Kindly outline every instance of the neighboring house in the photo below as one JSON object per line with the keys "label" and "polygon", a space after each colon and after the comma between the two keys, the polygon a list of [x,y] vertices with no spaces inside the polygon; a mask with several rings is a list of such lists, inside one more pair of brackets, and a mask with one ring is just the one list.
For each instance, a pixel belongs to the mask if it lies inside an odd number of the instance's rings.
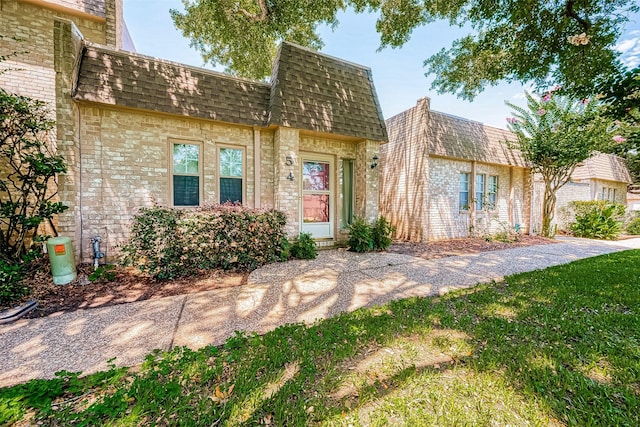
{"label": "neighboring house", "polygon": [[629,212],[632,211],[640,213],[640,185],[629,185],[627,193],[627,209]]}
{"label": "neighboring house", "polygon": [[[624,159],[613,154],[595,153],[594,155],[577,166],[571,176],[571,180],[556,192],[556,205],[553,224],[564,230],[568,229],[568,222],[572,221],[566,209],[571,201],[579,201],[605,200],[626,205],[627,189],[632,179]],[[541,203],[544,190],[544,186],[540,179],[535,179],[533,194],[534,204],[534,211],[533,216],[536,220],[533,224],[533,230],[538,232],[541,228]]]}
{"label": "neighboring house", "polygon": [[506,141],[514,138],[510,132],[483,124],[430,110],[429,98],[422,98],[414,107],[386,120],[390,143],[381,147],[381,173],[380,210],[396,228],[396,238],[417,241],[426,241],[486,234],[516,229],[527,234],[530,214],[530,172],[519,152],[508,148]]}
{"label": "neighboring house", "polygon": [[[52,27],[39,36],[47,47],[53,37],[48,66],[54,77],[55,100],[58,150],[67,160],[69,171],[59,179],[59,199],[70,208],[59,219],[59,232],[72,237],[81,259],[92,257],[91,238],[100,236],[110,254],[127,240],[132,219],[141,206],[161,205],[187,207],[230,201],[252,207],[281,209],[287,216],[286,230],[291,237],[307,231],[321,244],[329,245],[347,238],[346,227],[355,214],[373,221],[378,215],[378,168],[370,167],[388,137],[369,68],[286,43],[281,45],[270,82],[250,81],[194,67],[128,52],[112,41],[113,14],[122,9],[119,0],[105,0],[104,19],[85,11],[56,18],[60,8],[41,1],[8,3],[15,10],[46,8]],[[90,22],[104,36],[83,38],[83,18]],[[78,7],[92,1],[74,0]]]}

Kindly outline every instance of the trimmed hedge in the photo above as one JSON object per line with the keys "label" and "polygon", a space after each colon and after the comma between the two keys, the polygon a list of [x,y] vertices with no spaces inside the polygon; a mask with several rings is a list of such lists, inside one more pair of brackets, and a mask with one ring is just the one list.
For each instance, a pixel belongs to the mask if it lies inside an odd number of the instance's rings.
{"label": "trimmed hedge", "polygon": [[285,250],[283,243],[286,239],[284,228],[286,221],[285,215],[281,211],[254,209],[230,204],[206,206],[192,210],[159,207],[143,208],[134,221],[129,243],[122,248],[122,264],[133,265],[157,278],[164,279],[192,275],[199,271],[217,269],[240,271],[250,271],[264,264],[280,261]]}

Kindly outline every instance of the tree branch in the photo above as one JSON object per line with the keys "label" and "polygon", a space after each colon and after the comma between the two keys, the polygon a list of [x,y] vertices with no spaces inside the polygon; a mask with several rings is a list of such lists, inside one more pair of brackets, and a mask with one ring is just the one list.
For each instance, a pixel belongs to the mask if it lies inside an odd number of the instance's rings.
{"label": "tree branch", "polygon": [[567,17],[572,18],[577,21],[585,32],[589,30],[591,25],[587,17],[586,19],[579,16],[574,10],[574,6],[575,0],[567,0],[565,7],[565,11],[564,11],[563,15]]}
{"label": "tree branch", "polygon": [[265,0],[257,0],[261,11],[260,15],[253,13],[248,12],[245,8],[240,8],[236,11],[248,18],[252,22],[261,22],[266,20],[269,14],[269,12]]}

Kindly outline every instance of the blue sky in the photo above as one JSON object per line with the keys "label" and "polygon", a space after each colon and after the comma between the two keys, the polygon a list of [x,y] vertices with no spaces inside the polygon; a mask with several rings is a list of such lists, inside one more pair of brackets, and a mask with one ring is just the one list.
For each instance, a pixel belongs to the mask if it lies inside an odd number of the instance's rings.
{"label": "blue sky", "polygon": [[[347,12],[339,15],[340,25],[334,30],[327,28],[320,29],[325,45],[321,52],[371,67],[377,92],[386,119],[415,105],[416,101],[425,96],[431,97],[431,106],[435,110],[506,128],[505,118],[510,115],[510,109],[504,102],[522,103],[524,88],[518,84],[503,84],[488,88],[472,102],[465,101],[450,95],[439,95],[429,89],[431,80],[424,75],[423,61],[441,49],[450,47],[452,41],[467,33],[462,29],[450,26],[445,22],[436,22],[415,30],[410,41],[400,49],[388,49],[378,52],[379,37],[375,30],[376,15]],[[181,0],[124,0],[124,16],[137,50],[140,53],[196,66],[203,66],[203,61],[198,52],[189,47],[189,43],[174,26],[169,14],[170,8],[182,10],[183,6]],[[628,25],[617,46],[623,53],[623,58],[629,66],[640,65],[640,16],[636,15]]]}

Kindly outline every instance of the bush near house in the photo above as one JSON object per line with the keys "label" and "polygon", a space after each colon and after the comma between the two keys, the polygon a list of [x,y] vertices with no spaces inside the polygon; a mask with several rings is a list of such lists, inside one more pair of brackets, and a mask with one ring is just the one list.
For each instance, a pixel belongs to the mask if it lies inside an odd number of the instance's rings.
{"label": "bush near house", "polygon": [[290,256],[294,258],[301,259],[315,259],[317,256],[317,249],[316,244],[312,237],[310,233],[300,233],[298,237],[294,241],[290,249]]}
{"label": "bush near house", "polygon": [[622,223],[625,212],[624,205],[613,203],[606,201],[574,201],[569,204],[569,208],[575,215],[575,221],[570,224],[570,230],[575,236],[580,237],[614,240],[618,237],[622,229]]}
{"label": "bush near house", "polygon": [[284,230],[286,219],[284,213],[274,210],[264,210],[247,208],[238,205],[227,204],[207,206],[193,210],[175,209],[161,207],[143,208],[140,214],[135,218],[129,243],[122,248],[122,262],[126,265],[134,265],[157,278],[164,279],[191,275],[198,271],[214,269],[249,271],[263,264],[280,261],[286,246],[282,244],[286,240]]}
{"label": "bush near house", "polygon": [[384,216],[380,216],[374,223],[370,225],[362,218],[356,217],[353,222],[349,226],[349,236],[348,240],[349,250],[360,253],[376,250],[385,250],[391,245],[392,241],[391,236],[395,229]]}
{"label": "bush near house", "polygon": [[626,232],[631,235],[640,235],[640,216],[636,216],[638,217],[633,218],[628,224],[626,228]]}

